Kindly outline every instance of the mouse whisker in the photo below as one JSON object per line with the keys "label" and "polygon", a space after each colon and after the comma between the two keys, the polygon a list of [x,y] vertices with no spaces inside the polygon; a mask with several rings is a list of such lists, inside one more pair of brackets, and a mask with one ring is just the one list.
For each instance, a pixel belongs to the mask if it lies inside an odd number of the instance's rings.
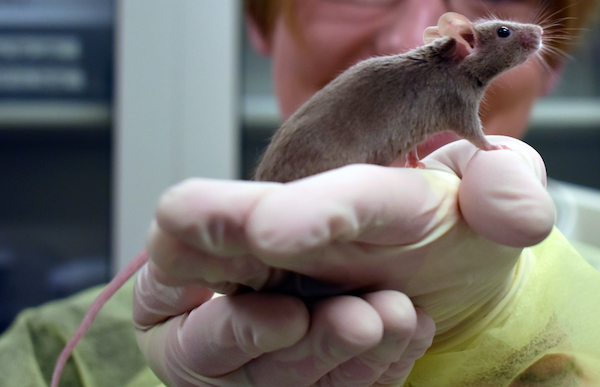
{"label": "mouse whisker", "polygon": [[544,41],[550,40],[548,41],[565,40],[569,40],[571,41],[575,39],[575,37],[567,35],[549,35],[545,37],[544,36]]}
{"label": "mouse whisker", "polygon": [[536,11],[531,15],[529,20],[528,21],[529,23],[541,25],[543,21],[549,20],[552,16],[549,16],[551,5],[548,3],[543,4],[540,2],[538,7]]}
{"label": "mouse whisker", "polygon": [[[540,15],[545,17],[537,23],[535,24],[541,24],[539,23],[548,20],[555,20],[555,17],[564,13],[570,8],[574,6],[575,4],[573,3],[571,4],[566,6],[551,13],[544,15]],[[550,8],[550,4],[547,4],[543,12],[547,12]],[[569,17],[564,17],[560,19],[565,19]]]}
{"label": "mouse whisker", "polygon": [[544,70],[547,74],[551,74],[554,72],[552,67],[541,52],[537,52],[533,57],[536,62],[540,65],[541,65]]}
{"label": "mouse whisker", "polygon": [[551,46],[549,45],[545,45],[547,46],[542,47],[542,54],[544,54],[547,56],[557,58],[562,58],[570,60],[574,59],[572,55],[571,55],[566,51],[560,48]]}

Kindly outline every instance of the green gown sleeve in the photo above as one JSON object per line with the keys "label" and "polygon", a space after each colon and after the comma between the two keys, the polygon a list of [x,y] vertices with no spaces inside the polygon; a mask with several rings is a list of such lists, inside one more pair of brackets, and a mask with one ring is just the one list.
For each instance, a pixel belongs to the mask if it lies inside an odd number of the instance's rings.
{"label": "green gown sleeve", "polygon": [[[63,372],[60,385],[74,387],[109,387],[123,386],[128,387],[155,386],[160,382],[147,367],[146,363],[138,348],[131,319],[132,307],[133,281],[129,281],[104,307],[88,332],[76,347]],[[75,331],[92,301],[99,293],[101,288],[97,287],[71,297],[26,310],[19,314],[11,326],[0,338],[0,386],[45,387],[49,385],[55,362],[65,344]]]}

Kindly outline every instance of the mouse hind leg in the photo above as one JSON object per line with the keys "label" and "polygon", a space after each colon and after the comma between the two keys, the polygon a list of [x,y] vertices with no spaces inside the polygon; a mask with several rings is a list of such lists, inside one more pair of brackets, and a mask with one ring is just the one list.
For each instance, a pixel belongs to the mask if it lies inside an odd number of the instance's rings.
{"label": "mouse hind leg", "polygon": [[423,169],[425,168],[425,164],[420,161],[418,156],[416,147],[415,147],[407,153],[406,158],[405,168],[418,168]]}

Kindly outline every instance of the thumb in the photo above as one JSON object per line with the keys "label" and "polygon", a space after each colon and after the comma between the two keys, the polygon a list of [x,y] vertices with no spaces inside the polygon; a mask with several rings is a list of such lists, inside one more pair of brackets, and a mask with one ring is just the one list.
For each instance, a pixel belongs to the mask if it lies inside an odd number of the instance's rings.
{"label": "thumb", "polygon": [[526,144],[518,140],[506,137],[488,137],[492,143],[508,144],[511,150],[475,151],[461,170],[462,180],[459,189],[459,203],[464,219],[477,233],[499,244],[514,247],[525,247],[535,245],[547,237],[551,231],[555,220],[554,204],[545,187],[546,179],[544,164],[539,154]]}

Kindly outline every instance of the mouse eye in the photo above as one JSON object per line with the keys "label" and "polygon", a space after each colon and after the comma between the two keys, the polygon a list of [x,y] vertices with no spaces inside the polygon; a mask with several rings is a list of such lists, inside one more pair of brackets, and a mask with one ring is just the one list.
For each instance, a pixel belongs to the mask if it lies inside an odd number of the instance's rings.
{"label": "mouse eye", "polygon": [[503,26],[499,28],[498,27],[497,33],[500,38],[506,38],[510,36],[511,32],[512,31],[508,28]]}

